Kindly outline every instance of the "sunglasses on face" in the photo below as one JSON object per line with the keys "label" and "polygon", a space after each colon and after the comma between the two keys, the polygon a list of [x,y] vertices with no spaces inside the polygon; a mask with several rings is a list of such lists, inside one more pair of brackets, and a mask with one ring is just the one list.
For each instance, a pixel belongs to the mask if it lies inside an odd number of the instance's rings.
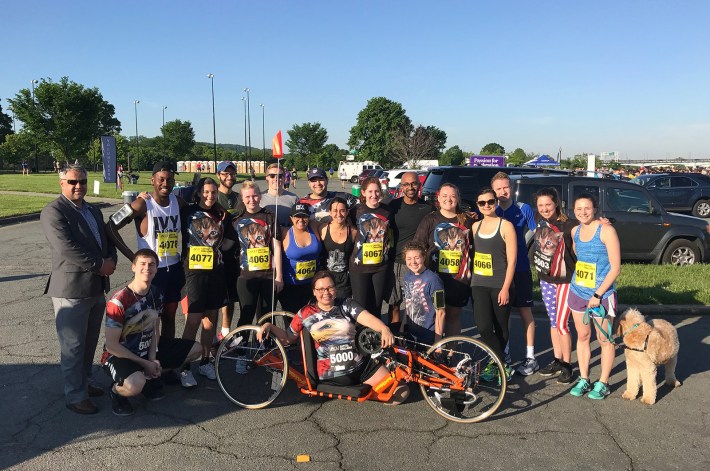
{"label": "sunglasses on face", "polygon": [[267,174],[267,177],[272,179],[274,178],[283,179],[284,177],[283,175],[279,174]]}
{"label": "sunglasses on face", "polygon": [[87,185],[88,180],[86,179],[78,180],[72,179],[68,179],[66,180],[65,180],[69,185],[74,186],[78,184],[83,185]]}
{"label": "sunglasses on face", "polygon": [[477,205],[480,207],[489,206],[494,206],[496,202],[496,199],[490,199],[488,200],[481,200],[477,201]]}

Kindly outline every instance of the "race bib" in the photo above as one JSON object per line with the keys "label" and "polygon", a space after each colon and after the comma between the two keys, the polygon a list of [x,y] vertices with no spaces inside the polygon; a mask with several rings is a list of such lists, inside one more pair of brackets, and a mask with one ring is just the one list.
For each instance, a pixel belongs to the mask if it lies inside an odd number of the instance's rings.
{"label": "race bib", "polygon": [[460,251],[450,250],[440,250],[439,255],[439,273],[455,274],[459,272],[461,262],[462,254]]}
{"label": "race bib", "polygon": [[177,232],[162,232],[157,234],[157,255],[160,257],[177,256],[178,236]]}
{"label": "race bib", "polygon": [[213,250],[211,247],[201,246],[190,246],[189,261],[188,267],[192,270],[213,270],[214,258]]}
{"label": "race bib", "polygon": [[533,263],[537,271],[542,274],[547,275],[550,273],[552,257],[541,253],[535,250],[533,258]]}
{"label": "race bib", "polygon": [[347,344],[345,345],[338,345],[330,347],[329,352],[330,367],[331,371],[342,371],[350,368],[355,359],[355,353],[352,345]]}
{"label": "race bib", "polygon": [[383,262],[383,242],[370,242],[363,244],[363,264],[379,264]]}
{"label": "race bib", "polygon": [[474,258],[474,273],[481,276],[492,277],[493,275],[492,263],[492,259],[491,254],[488,254],[476,252]]}
{"label": "race bib", "polygon": [[249,271],[257,271],[268,270],[270,267],[270,251],[268,247],[261,247],[257,248],[253,248],[247,249],[248,265]]}
{"label": "race bib", "polygon": [[305,261],[297,262],[296,265],[295,276],[296,280],[301,281],[313,278],[316,272],[316,260]]}
{"label": "race bib", "polygon": [[577,261],[575,269],[575,284],[579,286],[594,289],[596,288],[596,263],[590,263]]}

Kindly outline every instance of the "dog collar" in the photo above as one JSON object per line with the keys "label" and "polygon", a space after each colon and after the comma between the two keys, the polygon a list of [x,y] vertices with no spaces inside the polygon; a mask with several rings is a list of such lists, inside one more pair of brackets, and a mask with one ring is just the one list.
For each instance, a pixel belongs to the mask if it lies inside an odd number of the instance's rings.
{"label": "dog collar", "polygon": [[[646,337],[642,349],[635,348],[629,347],[625,345],[625,349],[635,351],[641,352],[645,352],[647,349],[649,339],[650,335],[650,331],[649,333]],[[631,330],[626,333],[631,332],[632,331],[633,327]]]}

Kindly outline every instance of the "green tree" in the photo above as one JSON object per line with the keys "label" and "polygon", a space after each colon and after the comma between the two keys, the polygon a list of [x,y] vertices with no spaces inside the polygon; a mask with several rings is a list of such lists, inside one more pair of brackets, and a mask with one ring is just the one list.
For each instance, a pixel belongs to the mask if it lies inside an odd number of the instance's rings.
{"label": "green tree", "polygon": [[337,171],[339,161],[344,160],[344,158],[347,153],[347,151],[339,148],[336,144],[326,144],[321,153],[320,161],[322,166],[327,170],[332,166]]}
{"label": "green tree", "polygon": [[442,153],[446,146],[447,136],[446,132],[434,126],[426,126],[426,129],[433,138],[435,143],[436,153],[436,158]]}
{"label": "green tree", "polygon": [[318,160],[319,155],[322,151],[328,139],[327,130],[321,126],[319,122],[313,123],[304,123],[301,125],[294,125],[291,129],[287,131],[289,138],[285,143],[291,154],[296,154],[302,158],[307,157],[314,161]]}
{"label": "green tree", "polygon": [[12,123],[11,117],[2,111],[2,105],[0,105],[0,144],[5,143],[6,136],[14,133]]}
{"label": "green tree", "polygon": [[5,164],[18,165],[24,160],[28,160],[28,156],[32,155],[34,151],[33,140],[29,133],[23,130],[15,134],[8,134],[4,142],[0,146],[0,158]]}
{"label": "green tree", "polygon": [[497,143],[489,143],[482,148],[479,155],[496,155],[500,156],[505,154],[505,151],[504,147]]}
{"label": "green tree", "polygon": [[98,136],[120,131],[120,122],[114,117],[115,107],[104,100],[98,88],[87,88],[64,77],[56,83],[49,79],[42,79],[35,89],[34,101],[30,89],[21,89],[14,98],[8,100],[12,107],[17,118],[24,123],[24,127],[39,143],[48,143],[53,151],[65,160],[73,161],[77,157],[86,155],[92,140]]}
{"label": "green tree", "polygon": [[190,154],[195,145],[195,134],[190,121],[182,121],[178,119],[177,120],[166,122],[161,129],[164,137],[164,142],[160,142],[160,147],[164,146],[165,152],[171,161],[175,162],[182,160]]}
{"label": "green tree", "polygon": [[439,165],[460,165],[465,161],[465,156],[464,152],[460,149],[458,145],[455,145],[445,151],[439,159]]}
{"label": "green tree", "polygon": [[403,130],[408,131],[412,128],[411,120],[407,117],[406,112],[400,103],[395,102],[383,97],[377,97],[369,100],[365,108],[358,113],[356,125],[351,128],[348,146],[359,150],[356,157],[358,161],[370,160],[377,161],[385,167],[390,166],[395,158],[393,147],[394,135]]}
{"label": "green tree", "polygon": [[519,166],[523,164],[529,160],[525,152],[522,148],[517,148],[508,156],[508,163],[513,164],[511,165]]}

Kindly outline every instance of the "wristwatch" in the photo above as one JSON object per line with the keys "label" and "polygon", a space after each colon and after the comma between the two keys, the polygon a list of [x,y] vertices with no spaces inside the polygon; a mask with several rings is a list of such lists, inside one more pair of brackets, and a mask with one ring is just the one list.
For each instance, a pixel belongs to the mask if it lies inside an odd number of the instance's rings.
{"label": "wristwatch", "polygon": [[603,298],[600,295],[595,292],[594,294],[593,292],[593,297],[598,299],[600,300]]}

